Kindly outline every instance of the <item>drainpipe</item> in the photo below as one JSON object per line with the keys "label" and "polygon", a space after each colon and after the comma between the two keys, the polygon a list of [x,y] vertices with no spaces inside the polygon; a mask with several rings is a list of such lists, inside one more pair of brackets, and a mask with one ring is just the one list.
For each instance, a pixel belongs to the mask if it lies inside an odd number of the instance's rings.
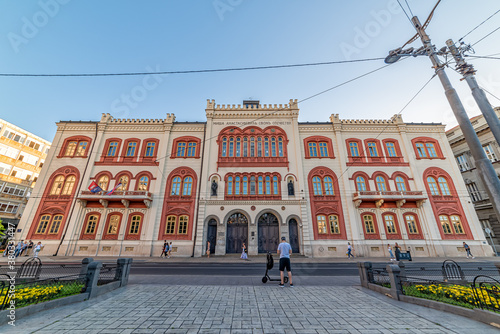
{"label": "drainpipe", "polygon": [[[87,161],[78,186],[76,193],[78,195],[80,191],[89,163],[92,157],[93,149],[94,148],[97,137],[98,131],[98,122],[96,122],[95,125],[95,136],[93,140],[92,146],[91,146]],[[76,201],[74,201],[71,211],[67,219],[67,221],[63,235],[55,253],[53,256],[57,256],[61,245],[64,240],[65,237],[69,227],[72,215],[74,211],[76,205]]]}
{"label": "drainpipe", "polygon": [[196,217],[194,229],[193,245],[192,249],[192,253],[191,257],[194,257],[196,239],[197,237],[198,213],[199,214],[200,199],[202,182],[202,177],[203,167],[204,157],[205,145],[206,145],[205,141],[206,133],[206,128],[207,124],[206,122],[204,126],[203,145],[201,163],[200,176],[197,199],[197,206],[196,213],[195,217]]}

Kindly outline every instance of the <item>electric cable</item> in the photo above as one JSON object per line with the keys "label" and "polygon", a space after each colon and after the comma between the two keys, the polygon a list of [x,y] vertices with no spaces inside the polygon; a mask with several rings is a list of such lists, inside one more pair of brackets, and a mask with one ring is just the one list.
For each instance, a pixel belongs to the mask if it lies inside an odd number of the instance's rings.
{"label": "electric cable", "polygon": [[495,15],[500,12],[500,9],[498,10],[490,16],[475,27],[458,40],[459,42],[461,41],[467,36],[474,31],[479,27],[490,19]]}
{"label": "electric cable", "polygon": [[489,33],[479,40],[471,45],[472,47],[476,45],[491,35],[495,32],[499,30],[500,28],[500,27],[497,27],[497,28],[493,30],[493,31]]}

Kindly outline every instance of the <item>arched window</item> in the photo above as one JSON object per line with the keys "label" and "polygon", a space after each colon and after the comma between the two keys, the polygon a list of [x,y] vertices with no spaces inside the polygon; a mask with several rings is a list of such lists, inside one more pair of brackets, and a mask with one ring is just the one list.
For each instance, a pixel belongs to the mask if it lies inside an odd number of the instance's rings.
{"label": "arched window", "polygon": [[177,176],[175,176],[172,182],[171,195],[175,196],[180,195],[180,192],[181,178]]}
{"label": "arched window", "polygon": [[264,149],[265,157],[269,157],[270,153],[269,155],[269,138],[267,137],[265,137],[264,142]]}
{"label": "arched window", "polygon": [[461,221],[460,222],[460,217],[456,215],[451,215],[450,218],[454,231],[457,234],[464,234],[464,232]]}
{"label": "arched window", "polygon": [[38,227],[36,231],[36,234],[45,234],[47,229],[48,223],[50,222],[51,216],[52,215],[42,215],[42,216],[40,219]]}
{"label": "arched window", "polygon": [[309,148],[309,155],[312,157],[316,157],[318,156],[317,151],[317,146],[316,142],[311,142],[308,144]]}
{"label": "arched window", "polygon": [[254,157],[255,155],[255,141],[254,137],[251,137],[250,142],[250,157]]}
{"label": "arched window", "polygon": [[258,194],[261,195],[262,195],[264,191],[263,186],[264,186],[263,183],[263,178],[264,177],[260,176],[258,178]]}
{"label": "arched window", "polygon": [[373,216],[369,215],[363,215],[363,221],[365,229],[365,232],[368,234],[375,234],[375,227],[374,223]]}
{"label": "arched window", "polygon": [[179,217],[179,227],[178,234],[187,234],[188,222],[188,216],[184,215]]}
{"label": "arched window", "polygon": [[262,157],[262,138],[260,137],[258,137],[257,142],[257,157]]}
{"label": "arched window", "polygon": [[122,175],[119,179],[119,184],[121,184],[117,189],[117,191],[126,191],[128,189],[129,177],[125,175]]}
{"label": "arched window", "polygon": [[126,156],[127,157],[134,157],[136,152],[137,144],[136,142],[129,142],[127,147]]}
{"label": "arched window", "polygon": [[60,226],[63,219],[63,215],[55,215],[52,220],[52,223],[49,232],[49,234],[57,234],[59,231]]}
{"label": "arched window", "polygon": [[369,155],[372,157],[377,157],[379,156],[376,143],[374,142],[368,142],[368,147]]}
{"label": "arched window", "polygon": [[228,177],[227,193],[228,195],[232,195],[233,193],[233,179],[230,175],[230,177]]}
{"label": "arched window", "polygon": [[241,139],[238,137],[236,140],[236,157],[240,157],[241,155]]}
{"label": "arched window", "polygon": [[229,157],[233,157],[234,155],[234,138],[231,137],[229,140],[229,150],[228,155]]}
{"label": "arched window", "polygon": [[139,234],[140,226],[142,217],[139,215],[133,215],[131,219],[129,230],[129,234]]}
{"label": "arched window", "polygon": [[240,178],[238,175],[235,179],[235,195],[240,195]]}
{"label": "arched window", "polygon": [[61,195],[71,195],[73,189],[75,184],[76,178],[75,176],[70,176],[68,177],[67,177],[62,190]]}
{"label": "arched window", "polygon": [[165,234],[174,234],[175,232],[176,216],[170,215],[172,216],[167,216],[167,220],[165,230]]}
{"label": "arched window", "polygon": [[356,179],[357,190],[360,191],[366,191],[366,182],[364,177],[360,176],[359,175]]}
{"label": "arched window", "polygon": [[137,190],[140,191],[146,191],[148,190],[149,178],[146,176],[142,176],[139,180],[139,184]]}
{"label": "arched window", "polygon": [[243,178],[243,195],[248,195],[248,178],[249,177],[245,176]]}
{"label": "arched window", "polygon": [[324,178],[324,183],[325,195],[334,195],[333,184],[332,178],[328,176]]}
{"label": "arched window", "polygon": [[278,146],[279,156],[282,157],[284,156],[283,145],[283,139],[284,138],[280,137],[278,139]]}
{"label": "arched window", "polygon": [[109,183],[109,177],[105,175],[104,175],[100,177],[98,181],[98,185],[103,191],[107,191]]}
{"label": "arched window", "polygon": [[270,176],[266,176],[265,181],[266,179],[266,194],[269,195],[271,194],[271,181]]}
{"label": "arched window", "polygon": [[222,157],[226,157],[227,155],[227,138],[224,137],[222,141]]}
{"label": "arched window", "polygon": [[406,185],[404,179],[401,177],[399,176],[395,179],[397,190],[402,192],[407,190],[406,187]]}
{"label": "arched window", "polygon": [[57,176],[54,181],[52,187],[50,191],[50,195],[60,195],[63,186],[64,180],[64,176],[60,175],[61,176]]}
{"label": "arched window", "polygon": [[448,216],[444,215],[440,215],[439,217],[443,230],[444,234],[452,234],[451,226],[449,221]]}
{"label": "arched window", "polygon": [[428,185],[431,193],[431,195],[435,196],[439,196],[440,195],[437,184],[436,180],[432,177],[428,177],[427,180]]}
{"label": "arched window", "polygon": [[108,157],[112,157],[116,156],[116,154],[118,146],[118,142],[117,141],[113,141],[109,143],[108,152],[107,150],[107,155]]}
{"label": "arched window", "polygon": [[249,138],[245,137],[243,139],[243,157],[247,157],[248,155],[248,139]]}
{"label": "arched window", "polygon": [[434,144],[432,143],[426,143],[427,153],[428,151],[429,157],[437,157],[437,155]]}
{"label": "arched window", "polygon": [[177,145],[177,156],[180,157],[184,157],[185,155],[186,147],[186,143],[184,142],[179,142]]}
{"label": "arched window", "polygon": [[417,143],[415,144],[417,151],[417,153],[419,157],[426,158],[427,156],[423,143]]}
{"label": "arched window", "polygon": [[386,182],[385,178],[381,176],[377,176],[376,179],[376,183],[378,191],[387,191]]}
{"label": "arched window", "polygon": [[152,157],[154,156],[156,143],[154,142],[147,142],[146,147],[145,157]]}
{"label": "arched window", "polygon": [[251,176],[250,181],[250,193],[251,195],[255,195],[256,193],[256,180],[255,176]]}
{"label": "arched window", "polygon": [[387,214],[383,216],[383,217],[386,228],[388,234],[395,234],[397,233],[396,226],[394,220],[394,216],[389,214]]}
{"label": "arched window", "polygon": [[189,176],[184,178],[183,187],[183,196],[190,196],[192,191],[192,184],[193,180],[191,176],[190,178]]}
{"label": "arched window", "polygon": [[336,215],[329,215],[329,219],[330,233],[335,234],[340,234],[339,221],[338,216]]}
{"label": "arched window", "polygon": [[407,214],[405,218],[408,228],[409,235],[410,234],[418,234],[419,232],[418,230],[415,216],[411,214]]}
{"label": "arched window", "polygon": [[189,142],[188,145],[187,157],[195,157],[196,153],[196,149],[197,143],[195,142]]}
{"label": "arched window", "polygon": [[326,234],[327,232],[326,220],[326,216],[322,215],[318,215],[317,217],[318,233],[319,234]]}
{"label": "arched window", "polygon": [[118,229],[120,221],[120,216],[118,215],[112,215],[109,220],[109,226],[108,224],[107,234],[118,234]]}
{"label": "arched window", "polygon": [[445,178],[443,177],[439,177],[438,180],[440,189],[443,196],[450,196],[451,194],[449,189],[448,184]]}
{"label": "arched window", "polygon": [[358,143],[356,142],[350,142],[349,144],[350,152],[352,157],[359,157],[359,152]]}
{"label": "arched window", "polygon": [[75,152],[77,144],[77,141],[70,141],[67,146],[66,149],[65,154],[63,155],[68,156],[73,156]]}
{"label": "arched window", "polygon": [[319,146],[320,156],[323,157],[328,157],[329,155],[328,150],[328,146],[326,142],[319,142]]}
{"label": "arched window", "polygon": [[84,156],[87,148],[88,142],[86,141],[80,141],[78,144],[77,150],[75,156]]}
{"label": "arched window", "polygon": [[95,233],[98,219],[98,216],[96,215],[90,215],[87,220],[85,231],[85,234],[93,234]]}
{"label": "arched window", "polygon": [[395,148],[395,144],[392,142],[386,142],[386,146],[388,155],[390,157],[395,157],[397,156]]}
{"label": "arched window", "polygon": [[319,177],[315,176],[314,178],[313,176],[313,187],[314,195],[316,195],[320,196],[324,193],[322,193],[321,180]]}
{"label": "arched window", "polygon": [[279,177],[275,176],[273,178],[273,191],[274,195],[278,195],[279,193],[279,187],[278,178]]}
{"label": "arched window", "polygon": [[273,137],[271,140],[271,145],[272,157],[276,157],[277,156],[276,147],[276,138]]}

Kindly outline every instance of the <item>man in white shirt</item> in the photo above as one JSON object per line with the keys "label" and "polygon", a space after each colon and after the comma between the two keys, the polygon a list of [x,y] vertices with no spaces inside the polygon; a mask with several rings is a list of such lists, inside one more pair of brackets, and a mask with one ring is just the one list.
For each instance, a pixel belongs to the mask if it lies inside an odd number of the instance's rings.
{"label": "man in white shirt", "polygon": [[279,286],[283,288],[284,286],[284,272],[285,268],[286,268],[289,278],[290,283],[290,287],[293,287],[292,278],[291,268],[290,263],[290,254],[292,253],[292,249],[290,244],[286,242],[286,238],[284,236],[281,238],[281,242],[278,247],[277,252],[279,254],[280,258],[279,266],[281,282]]}

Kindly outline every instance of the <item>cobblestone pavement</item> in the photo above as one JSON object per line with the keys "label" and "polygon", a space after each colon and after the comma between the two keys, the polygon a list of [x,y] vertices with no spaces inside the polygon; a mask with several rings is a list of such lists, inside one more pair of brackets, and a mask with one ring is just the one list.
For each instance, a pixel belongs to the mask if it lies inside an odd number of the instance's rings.
{"label": "cobblestone pavement", "polygon": [[[494,333],[498,330],[490,326],[448,314],[441,324],[430,321],[414,312],[410,306],[408,310],[400,308],[404,303],[392,301],[383,296],[377,297],[370,293],[354,287],[301,286],[281,288],[274,284],[262,286],[213,286],[179,285],[130,285],[110,298],[75,312],[59,321],[51,320],[35,327],[16,326],[15,333],[57,334],[62,333],[243,333],[413,333]],[[466,322],[455,322],[458,318]]]}

